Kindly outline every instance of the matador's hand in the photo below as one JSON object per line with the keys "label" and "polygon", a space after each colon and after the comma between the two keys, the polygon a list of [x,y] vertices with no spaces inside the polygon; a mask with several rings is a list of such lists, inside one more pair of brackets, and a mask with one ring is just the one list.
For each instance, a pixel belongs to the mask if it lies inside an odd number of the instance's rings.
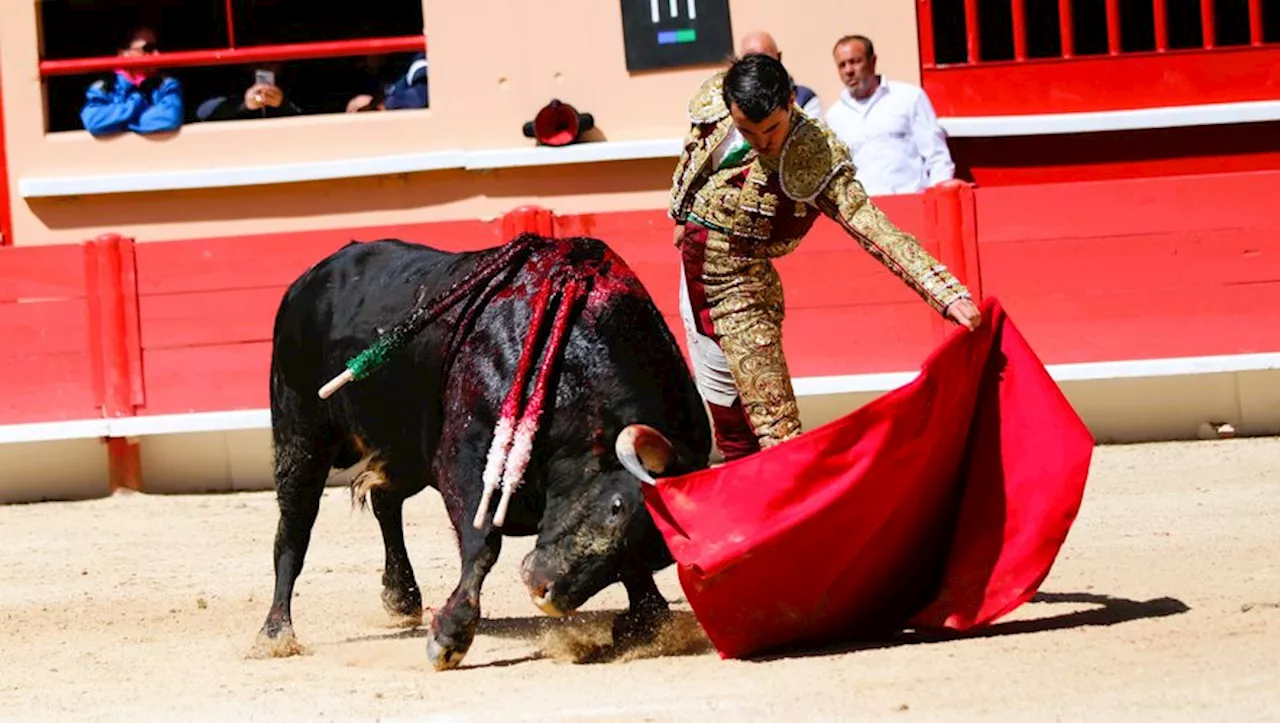
{"label": "matador's hand", "polygon": [[981,312],[970,299],[958,299],[950,304],[946,310],[946,315],[950,318],[971,331],[977,329],[982,320]]}

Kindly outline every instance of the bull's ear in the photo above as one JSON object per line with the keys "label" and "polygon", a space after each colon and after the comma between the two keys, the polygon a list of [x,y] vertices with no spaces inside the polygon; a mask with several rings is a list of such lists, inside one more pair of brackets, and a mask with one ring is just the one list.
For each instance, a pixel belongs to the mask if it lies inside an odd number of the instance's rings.
{"label": "bull's ear", "polygon": [[668,439],[654,428],[641,424],[632,424],[623,429],[619,434],[615,443],[615,451],[620,462],[629,472],[645,483],[656,484],[653,475],[661,475],[670,464],[674,455],[672,445]]}

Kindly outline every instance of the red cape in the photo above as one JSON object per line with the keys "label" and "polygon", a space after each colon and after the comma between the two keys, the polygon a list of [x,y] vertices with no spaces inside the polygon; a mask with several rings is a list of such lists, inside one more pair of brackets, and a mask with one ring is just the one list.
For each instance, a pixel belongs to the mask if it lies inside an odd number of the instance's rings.
{"label": "red cape", "polygon": [[822,645],[913,628],[962,630],[988,624],[1030,599],[1048,573],[1079,509],[1093,449],[1094,439],[997,301],[990,297],[982,303],[984,323],[975,333],[958,328],[927,358],[917,379],[830,423],[787,442],[723,466],[646,485],[646,501],[677,562],[680,581],[696,617],[723,658],[745,657],[785,646]]}

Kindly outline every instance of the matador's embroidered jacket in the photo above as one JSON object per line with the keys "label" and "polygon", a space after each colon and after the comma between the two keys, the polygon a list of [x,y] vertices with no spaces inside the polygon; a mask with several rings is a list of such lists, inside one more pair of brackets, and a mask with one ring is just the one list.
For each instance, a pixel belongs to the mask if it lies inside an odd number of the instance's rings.
{"label": "matador's embroidered jacket", "polygon": [[772,160],[751,152],[738,161],[714,169],[713,153],[735,128],[723,98],[723,70],[707,80],[689,102],[688,111],[692,125],[673,176],[669,215],[678,223],[692,222],[708,229],[703,249],[682,249],[689,281],[701,287],[713,329],[703,331],[719,337],[758,324],[760,313],[779,324],[782,316],[782,288],[770,260],[793,251],[821,213],[838,222],[858,243],[907,284],[941,314],[954,300],[971,297],[967,289],[910,235],[896,228],[874,204],[854,177],[855,171],[848,148],[824,125],[792,107],[791,129],[778,159]]}

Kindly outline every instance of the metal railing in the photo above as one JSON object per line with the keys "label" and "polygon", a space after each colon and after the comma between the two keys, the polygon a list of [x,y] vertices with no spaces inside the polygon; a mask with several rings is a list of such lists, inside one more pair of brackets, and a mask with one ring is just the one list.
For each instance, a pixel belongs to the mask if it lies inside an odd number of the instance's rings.
{"label": "metal railing", "polygon": [[226,46],[222,48],[180,51],[140,57],[105,56],[41,61],[39,67],[41,77],[84,74],[108,71],[116,68],[153,67],[196,67],[354,56],[360,55],[423,51],[426,47],[425,35],[365,38],[346,40],[280,44],[269,44],[237,47],[234,0],[223,0],[226,29]]}

